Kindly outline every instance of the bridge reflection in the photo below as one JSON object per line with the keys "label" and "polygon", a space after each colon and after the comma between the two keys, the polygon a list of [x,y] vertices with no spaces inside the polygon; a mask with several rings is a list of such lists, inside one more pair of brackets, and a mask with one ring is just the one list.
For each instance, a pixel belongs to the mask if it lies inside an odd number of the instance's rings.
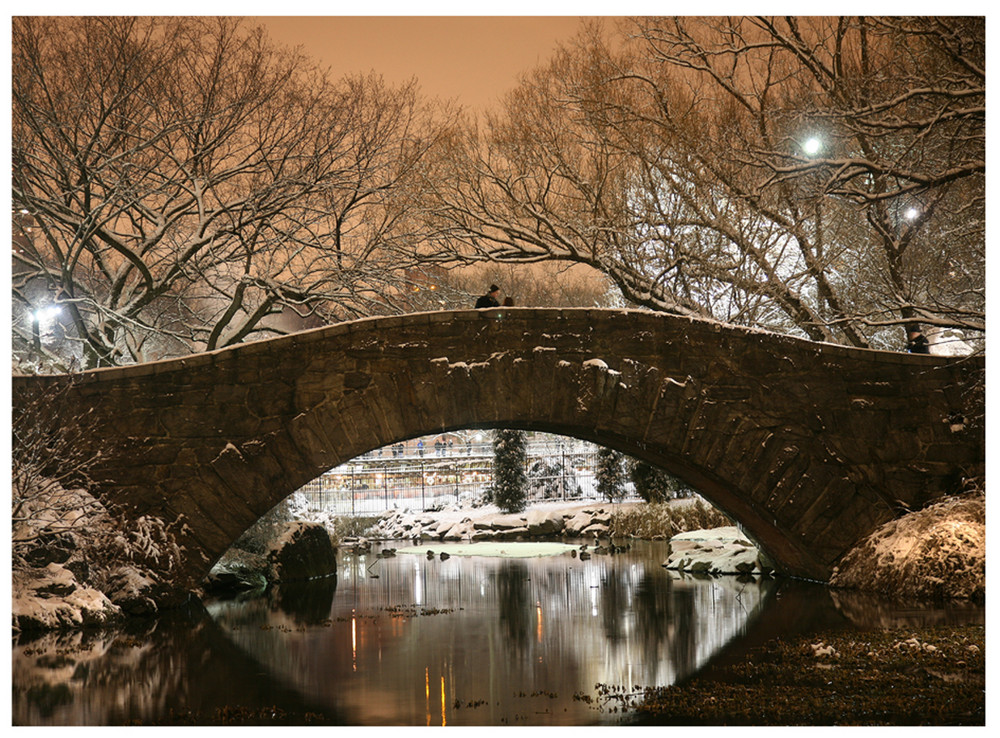
{"label": "bridge reflection", "polygon": [[684,577],[661,568],[659,544],[647,543],[638,551],[581,561],[564,556],[526,559],[498,559],[456,556],[444,562],[422,556],[400,556],[372,561],[366,556],[348,557],[339,572],[336,596],[327,621],[306,623],[291,613],[259,606],[258,616],[248,624],[244,605],[213,604],[210,609],[224,628],[239,611],[241,626],[230,634],[234,641],[312,700],[336,699],[360,723],[407,724],[471,724],[512,724],[530,712],[532,724],[595,722],[599,717],[591,703],[579,698],[599,685],[671,685],[695,671],[758,616],[776,585],[772,580],[741,582],[732,577],[709,580]]}

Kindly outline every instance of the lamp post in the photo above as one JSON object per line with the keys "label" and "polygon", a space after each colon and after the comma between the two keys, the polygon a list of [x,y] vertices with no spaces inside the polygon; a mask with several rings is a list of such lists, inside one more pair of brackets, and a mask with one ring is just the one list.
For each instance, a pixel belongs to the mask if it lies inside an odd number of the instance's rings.
{"label": "lamp post", "polygon": [[[822,215],[821,210],[822,198],[817,196],[815,200],[815,246],[818,256],[820,251],[822,242]],[[814,135],[806,139],[802,144],[802,149],[807,157],[812,158],[820,154],[824,148],[822,139]]]}
{"label": "lamp post", "polygon": [[38,311],[31,311],[32,335],[32,341],[35,352],[41,352],[40,325]]}

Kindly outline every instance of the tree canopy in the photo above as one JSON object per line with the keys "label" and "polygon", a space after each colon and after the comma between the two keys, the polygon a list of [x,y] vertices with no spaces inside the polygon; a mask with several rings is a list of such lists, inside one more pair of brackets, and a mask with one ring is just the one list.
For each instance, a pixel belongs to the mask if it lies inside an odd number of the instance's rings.
{"label": "tree canopy", "polygon": [[421,252],[422,224],[412,215],[418,198],[413,188],[441,131],[412,83],[393,89],[375,75],[331,80],[299,54],[272,45],[263,32],[226,18],[22,18],[13,19],[13,204],[15,209],[14,296],[29,311],[54,303],[60,307],[71,338],[83,345],[84,366],[151,360],[166,355],[218,348],[287,329],[277,316],[340,318],[399,310],[391,295],[403,293],[429,255]]}
{"label": "tree canopy", "polygon": [[857,346],[899,347],[903,333],[890,327],[912,322],[977,331],[985,330],[985,37],[983,18],[713,18],[634,18],[615,34],[593,26],[521,82],[499,110],[452,148],[452,176],[440,191],[437,210],[471,259],[509,263],[554,260],[586,263],[607,274],[629,304],[686,315],[697,315]]}

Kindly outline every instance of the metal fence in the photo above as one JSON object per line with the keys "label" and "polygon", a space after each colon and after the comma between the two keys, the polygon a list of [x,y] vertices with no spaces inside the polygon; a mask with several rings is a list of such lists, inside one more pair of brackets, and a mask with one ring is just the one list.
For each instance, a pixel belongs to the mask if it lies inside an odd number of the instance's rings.
{"label": "metal fence", "polygon": [[[419,510],[440,509],[446,505],[482,499],[493,483],[493,452],[491,444],[470,444],[460,448],[443,446],[413,450],[388,447],[372,452],[331,470],[299,490],[307,499],[310,507],[343,515],[373,515],[395,508]],[[529,444],[526,467],[529,484],[528,496],[530,501],[599,499],[595,487],[596,446],[573,440],[569,442]],[[631,484],[625,488],[626,500],[635,496]]]}

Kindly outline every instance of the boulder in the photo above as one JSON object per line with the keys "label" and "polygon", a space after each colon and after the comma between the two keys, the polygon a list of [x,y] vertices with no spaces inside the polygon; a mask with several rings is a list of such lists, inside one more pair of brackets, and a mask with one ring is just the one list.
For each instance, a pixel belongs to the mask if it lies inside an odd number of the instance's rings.
{"label": "boulder", "polygon": [[532,536],[546,536],[559,534],[563,528],[563,518],[561,513],[549,510],[541,510],[535,509],[529,511],[526,518],[526,525],[528,534]]}
{"label": "boulder", "polygon": [[336,575],[336,553],[326,528],[321,524],[296,521],[287,524],[283,532],[267,555],[268,567],[268,578],[273,581],[295,581]]}
{"label": "boulder", "polygon": [[773,568],[768,559],[734,526],[726,526],[721,528],[691,531],[675,535],[670,542],[670,552],[663,566],[669,569],[708,574],[740,574],[769,573]]}
{"label": "boulder", "polygon": [[516,527],[501,529],[494,532],[493,539],[502,541],[522,539],[528,537],[528,529],[525,525],[524,526]]}
{"label": "boulder", "polygon": [[573,537],[579,536],[584,529],[591,525],[593,516],[589,513],[581,511],[566,519],[564,517],[564,524],[563,528],[566,535]]}
{"label": "boulder", "polygon": [[449,541],[456,541],[465,540],[471,538],[475,530],[473,525],[470,519],[467,518],[461,522],[456,523],[446,530],[442,536],[442,540]]}
{"label": "boulder", "polygon": [[474,527],[478,530],[489,530],[500,531],[524,527],[528,517],[517,514],[496,514],[481,518],[474,523]]}
{"label": "boulder", "polygon": [[606,524],[597,522],[593,522],[580,531],[579,536],[587,538],[606,537],[609,532],[609,526]]}
{"label": "boulder", "polygon": [[231,549],[228,556],[215,564],[203,583],[204,589],[209,592],[231,593],[262,589],[268,584],[265,574],[267,567],[267,561],[263,556],[241,551],[237,549]]}

